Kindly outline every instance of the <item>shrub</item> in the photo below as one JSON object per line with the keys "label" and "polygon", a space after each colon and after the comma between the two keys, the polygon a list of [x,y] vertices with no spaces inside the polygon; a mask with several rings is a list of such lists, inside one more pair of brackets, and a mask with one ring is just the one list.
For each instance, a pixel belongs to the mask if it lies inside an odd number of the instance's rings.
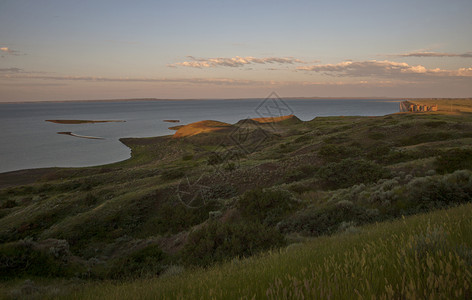
{"label": "shrub", "polygon": [[357,160],[348,158],[350,159],[345,159],[338,163],[330,163],[320,168],[317,173],[323,187],[330,189],[346,188],[355,184],[375,182],[380,179],[390,176],[389,171],[383,167],[373,162],[365,160]]}
{"label": "shrub", "polygon": [[368,136],[369,138],[374,140],[378,140],[386,138],[386,135],[384,133],[378,132],[372,132],[368,134]]}
{"label": "shrub", "polygon": [[442,174],[446,173],[450,173],[456,170],[467,169],[472,169],[472,149],[454,149],[446,152],[441,155],[437,158],[435,163],[436,171]]}
{"label": "shrub", "polygon": [[12,208],[17,206],[18,205],[15,200],[9,199],[5,201],[0,205],[0,209],[8,208]]}
{"label": "shrub", "polygon": [[344,158],[356,156],[360,153],[359,149],[356,147],[348,147],[341,145],[329,144],[325,144],[319,149],[318,153],[321,157],[328,161],[338,161]]}
{"label": "shrub", "polygon": [[424,177],[415,179],[409,182],[404,192],[404,199],[406,202],[408,208],[413,209],[413,213],[435,209],[467,202],[472,201],[472,172],[463,170],[464,171],[457,171],[451,174],[440,177]]}
{"label": "shrub", "polygon": [[421,133],[413,136],[409,136],[404,138],[399,141],[401,146],[415,145],[418,144],[437,141],[447,140],[455,137],[454,136],[454,135],[448,132],[444,132],[438,131],[440,132],[435,132]]}
{"label": "shrub", "polygon": [[316,172],[317,169],[318,168],[312,165],[304,165],[297,168],[286,173],[285,178],[285,183],[297,181],[310,177]]}
{"label": "shrub", "polygon": [[418,213],[451,206],[472,201],[472,172],[467,170],[461,170],[453,173],[440,176],[436,175],[416,178],[401,178],[397,177],[392,179],[380,180],[374,185],[355,185],[347,189],[341,189],[333,192],[329,202],[338,202],[342,200],[348,200],[357,204],[380,209],[381,213],[383,219]]}
{"label": "shrub", "polygon": [[299,232],[313,236],[317,236],[337,232],[342,224],[348,223],[352,226],[359,225],[372,222],[376,220],[377,216],[373,211],[357,206],[350,201],[342,200],[335,204],[328,207],[320,208],[312,208],[297,213],[289,218],[284,220],[278,224],[278,228],[284,233]]}
{"label": "shrub", "polygon": [[167,169],[169,170],[165,170],[161,173],[161,177],[165,180],[171,180],[181,178],[186,174],[181,170],[179,169]]}
{"label": "shrub", "polygon": [[445,121],[428,121],[424,123],[425,126],[433,128],[436,128],[447,124],[447,122]]}
{"label": "shrub", "polygon": [[109,278],[117,279],[131,277],[154,276],[159,275],[165,268],[164,261],[165,263],[166,256],[158,245],[150,245],[132,252],[126,256],[117,258],[112,260],[107,263],[108,267],[102,276]]}
{"label": "shrub", "polygon": [[192,160],[194,156],[193,154],[185,154],[184,156],[183,154],[182,160],[185,161]]}
{"label": "shrub", "polygon": [[255,189],[247,192],[239,198],[237,205],[243,217],[249,220],[260,222],[270,225],[274,225],[286,215],[295,209],[299,206],[299,202],[293,197],[291,193],[285,190],[269,189]]}
{"label": "shrub", "polygon": [[150,228],[151,232],[163,234],[170,233],[175,233],[186,230],[190,227],[198,224],[208,219],[210,211],[215,211],[221,208],[220,204],[216,201],[209,201],[200,207],[190,208],[179,202],[167,201],[158,208],[153,218],[149,219],[146,226]]}
{"label": "shrub", "polygon": [[21,240],[16,242],[7,243],[0,245],[0,278],[6,279],[13,276],[18,277],[29,276],[42,276],[47,277],[64,276],[67,274],[65,266],[60,259],[55,259],[53,254],[37,248],[33,242]]}
{"label": "shrub", "polygon": [[235,257],[247,257],[264,250],[280,247],[285,244],[285,240],[282,234],[275,230],[259,223],[250,222],[244,223],[221,223],[217,221],[212,221],[197,230],[190,233],[186,243],[182,252],[182,257],[187,264],[191,264],[207,266],[215,262],[223,261]]}

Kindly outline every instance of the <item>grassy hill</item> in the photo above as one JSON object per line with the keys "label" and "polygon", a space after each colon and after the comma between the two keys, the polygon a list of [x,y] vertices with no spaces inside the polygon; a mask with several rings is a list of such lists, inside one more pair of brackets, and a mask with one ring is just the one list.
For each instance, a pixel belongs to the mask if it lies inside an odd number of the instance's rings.
{"label": "grassy hill", "polygon": [[109,282],[89,285],[78,290],[74,297],[78,299],[135,299],[140,298],[187,299],[266,299],[356,299],[360,298],[391,299],[468,299],[472,293],[472,204],[459,207],[407,218],[391,222],[380,223],[362,227],[329,237],[319,237],[302,244],[294,244],[278,251],[269,252],[246,259],[234,259],[229,262],[206,269],[198,269],[176,274],[176,270],[166,273],[160,278],[150,279],[118,284]]}
{"label": "grassy hill", "polygon": [[[128,288],[132,291],[142,287],[143,296],[158,290],[165,295],[179,296],[176,291],[190,295],[212,292],[218,298],[228,291],[238,291],[238,295],[280,298],[285,290],[294,292],[306,284],[312,289],[304,292],[325,295],[357,291],[363,295],[386,293],[386,297],[425,292],[425,284],[436,284],[439,291],[450,298],[450,282],[443,288],[434,274],[464,270],[451,280],[464,288],[455,298],[470,294],[470,264],[466,265],[470,251],[470,234],[459,224],[468,224],[462,212],[469,212],[472,193],[472,113],[444,114],[440,113],[404,114],[376,117],[320,117],[305,123],[294,117],[275,123],[262,123],[247,119],[215,131],[179,138],[169,136],[121,140],[133,150],[131,159],[110,165],[81,168],[53,168],[0,174],[0,288],[4,295],[22,294],[69,294],[77,289],[82,297],[94,293],[112,295],[117,282],[130,282],[119,286],[118,291]],[[403,217],[458,206],[466,205],[447,213],[443,211],[403,223]],[[422,275],[431,264],[434,270],[432,278]],[[409,277],[399,277],[413,269],[417,272]],[[430,226],[420,218],[432,218]],[[181,290],[197,282],[198,287]],[[422,250],[422,257],[412,254]],[[344,283],[350,275],[352,284]]]}

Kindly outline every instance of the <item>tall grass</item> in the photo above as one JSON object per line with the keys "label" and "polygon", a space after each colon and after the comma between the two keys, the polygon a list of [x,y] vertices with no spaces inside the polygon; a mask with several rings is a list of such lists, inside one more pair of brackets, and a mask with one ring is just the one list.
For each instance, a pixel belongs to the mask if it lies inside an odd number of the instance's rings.
{"label": "tall grass", "polygon": [[134,299],[143,298],[180,299],[368,299],[471,299],[472,293],[472,204],[467,204],[459,207],[401,219],[396,221],[370,225],[361,228],[356,233],[340,234],[329,237],[320,237],[303,244],[295,244],[279,251],[267,253],[246,259],[235,260],[206,269],[188,270],[176,275],[121,283],[106,282],[89,284],[72,296],[77,299]]}

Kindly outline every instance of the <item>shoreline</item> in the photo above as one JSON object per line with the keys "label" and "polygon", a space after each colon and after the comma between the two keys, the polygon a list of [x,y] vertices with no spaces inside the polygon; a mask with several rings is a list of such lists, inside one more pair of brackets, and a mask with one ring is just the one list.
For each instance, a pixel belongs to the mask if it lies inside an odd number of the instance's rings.
{"label": "shoreline", "polygon": [[[0,172],[0,176],[2,174],[14,172],[21,172],[31,170],[43,169],[52,168],[56,168],[58,167],[50,166],[49,167],[29,168],[25,168]],[[70,167],[71,166],[63,166],[58,168],[75,168],[95,167],[104,166],[110,164],[110,163],[104,163],[106,164],[102,164],[92,165],[94,166],[87,165],[79,167],[74,166]],[[111,163],[115,163],[116,163],[125,161],[131,158],[131,156],[125,159],[119,160]],[[174,135],[172,134],[164,134],[166,135],[156,136],[157,137],[171,137]],[[445,111],[440,110],[440,111],[434,113],[437,114],[449,114]],[[187,125],[177,125],[175,129],[174,130],[177,130]],[[408,100],[414,101],[421,98],[411,98]],[[383,116],[387,116],[391,114],[397,114],[401,112],[396,112],[394,113],[390,113]],[[432,99],[430,98],[425,98],[423,99],[428,99],[430,101],[437,101],[437,99],[430,100]],[[120,142],[128,148],[129,148],[126,144],[122,142],[120,137]],[[469,98],[459,98],[462,99],[471,99]],[[454,114],[461,113],[459,112],[454,112]],[[440,99],[448,99],[446,98],[437,98]],[[328,99],[326,98],[319,98],[322,99]],[[398,100],[400,98],[394,98]],[[296,98],[299,99],[303,99],[301,98]],[[352,98],[350,99],[354,99],[356,98]],[[198,100],[200,99],[196,99],[194,100]],[[125,101],[127,100],[122,100]],[[332,116],[335,117],[337,116]]]}

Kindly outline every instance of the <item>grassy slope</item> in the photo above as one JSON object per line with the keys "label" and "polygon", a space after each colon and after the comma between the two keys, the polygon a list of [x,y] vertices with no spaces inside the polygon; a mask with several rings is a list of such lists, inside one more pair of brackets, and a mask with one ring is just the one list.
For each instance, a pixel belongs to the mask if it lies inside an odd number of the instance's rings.
{"label": "grassy slope", "polygon": [[429,298],[439,299],[466,298],[472,296],[472,252],[464,252],[462,246],[472,247],[472,204],[459,207],[411,217],[401,220],[365,226],[352,233],[316,238],[304,244],[296,244],[279,251],[266,253],[247,259],[237,260],[205,269],[199,269],[155,279],[141,280],[122,284],[104,283],[87,285],[74,294],[75,299],[136,299],[140,298],[225,299],[262,299],[268,297],[274,299],[288,298],[293,299],[326,299],[330,296],[334,299],[365,298],[408,299]]}
{"label": "grassy slope", "polygon": [[[122,140],[132,149],[132,158],[124,162],[91,168],[47,169],[37,171],[0,174],[0,184],[17,186],[0,190],[0,243],[29,239],[41,242],[49,238],[68,240],[72,257],[88,267],[96,259],[112,267],[115,258],[121,258],[151,243],[160,245],[168,255],[176,257],[165,264],[179,265],[168,269],[170,273],[180,269],[182,263],[178,255],[187,233],[207,222],[209,210],[235,211],[234,197],[257,187],[276,187],[291,191],[303,203],[300,212],[332,207],[331,199],[343,199],[345,191],[331,191],[320,186],[316,171],[324,165],[338,162],[346,157],[367,159],[375,162],[401,177],[400,186],[407,176],[422,178],[435,170],[437,158],[450,149],[472,149],[472,114],[396,114],[382,117],[323,117],[305,123],[282,121],[274,134],[268,126],[266,135],[255,131],[245,142],[248,148],[256,141],[262,140],[257,149],[242,156],[233,170],[226,169],[226,164],[217,165],[224,175],[215,172],[215,166],[208,163],[212,154],[231,132],[225,130],[182,139],[166,137]],[[219,207],[208,207],[197,211],[176,206],[174,194],[181,180],[187,177],[191,180],[201,177],[203,184],[212,187],[211,194],[217,200]],[[370,209],[382,210],[382,206],[360,198],[358,202]],[[158,284],[164,289],[173,289],[174,280],[162,279]],[[392,201],[392,207],[400,214],[405,205],[400,201]],[[385,184],[369,183],[369,190],[383,189]],[[337,237],[337,241],[363,238],[356,235],[352,237]],[[203,279],[197,275],[204,271],[186,274],[192,278]],[[273,263],[269,255],[260,262]],[[303,257],[302,252],[291,250],[295,256]],[[329,238],[321,238],[314,244],[332,240]],[[252,123],[242,123],[238,126],[250,128]],[[231,193],[220,192],[232,187]],[[297,216],[285,216],[289,221]],[[289,236],[289,241],[301,239]],[[235,265],[227,270],[241,268]],[[210,272],[205,274],[222,278]],[[173,214],[177,207],[180,215]],[[451,229],[451,237],[457,233]],[[335,222],[334,233],[339,224]],[[265,292],[267,285],[259,290]],[[258,267],[250,271],[257,273]],[[312,246],[306,246],[309,253]],[[471,241],[466,236],[463,241]],[[399,188],[393,191],[404,192]]]}

